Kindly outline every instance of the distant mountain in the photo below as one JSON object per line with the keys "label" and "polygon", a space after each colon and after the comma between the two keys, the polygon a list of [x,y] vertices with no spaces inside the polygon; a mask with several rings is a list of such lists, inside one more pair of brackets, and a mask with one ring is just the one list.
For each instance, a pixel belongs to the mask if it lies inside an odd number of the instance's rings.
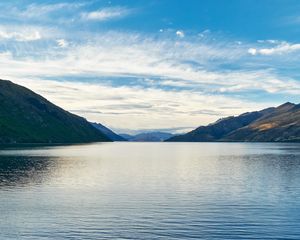
{"label": "distant mountain", "polygon": [[119,135],[115,133],[110,129],[99,123],[91,123],[93,126],[104,134],[110,139],[114,141],[127,141],[126,139]]}
{"label": "distant mountain", "polygon": [[134,135],[126,134],[119,134],[119,136],[120,136],[127,140],[128,141],[134,137]]}
{"label": "distant mountain", "polygon": [[5,80],[0,80],[0,143],[80,143],[102,141],[111,141],[108,137],[96,129],[85,119],[76,115],[72,114],[53,104],[41,96],[26,88]]}
{"label": "distant mountain", "polygon": [[126,134],[120,134],[121,136],[125,138],[129,141],[136,142],[161,142],[165,140],[170,138],[170,137],[174,136],[173,134],[162,132],[148,132],[144,133],[141,133],[133,136]]}
{"label": "distant mountain", "polygon": [[268,108],[261,111],[245,113],[236,117],[230,117],[221,119],[214,123],[207,126],[202,126],[192,131],[182,135],[171,137],[165,141],[194,142],[227,141],[243,141],[278,142],[300,142],[300,104],[297,105],[292,103],[287,103],[275,108]]}

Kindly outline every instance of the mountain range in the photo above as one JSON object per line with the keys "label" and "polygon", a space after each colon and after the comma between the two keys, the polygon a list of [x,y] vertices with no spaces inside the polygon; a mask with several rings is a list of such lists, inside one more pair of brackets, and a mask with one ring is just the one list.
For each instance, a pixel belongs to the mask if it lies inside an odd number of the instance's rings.
{"label": "mountain range", "polygon": [[164,132],[144,132],[146,133],[141,133],[136,135],[120,134],[120,136],[121,136],[127,140],[133,142],[161,142],[174,136],[173,134]]}
{"label": "mountain range", "polygon": [[68,112],[50,102],[46,99],[26,88],[5,80],[0,80],[0,144],[19,143],[80,143],[102,141],[111,141],[106,135],[92,126],[87,120],[83,118]]}
{"label": "mountain range", "polygon": [[260,111],[251,112],[245,113],[235,117],[233,116],[219,120],[214,123],[207,126],[201,126],[192,131],[182,135],[172,137],[166,140],[169,142],[212,142],[216,141],[237,142],[300,142],[300,104],[295,104],[288,102],[277,107],[268,108]]}
{"label": "mountain range", "polygon": [[81,117],[66,111],[50,102],[43,97],[26,88],[6,80],[0,80],[0,144],[31,143],[79,143],[109,141],[138,141],[159,142],[163,141],[172,142],[220,142],[224,141],[229,142],[300,142],[300,104],[296,104],[288,102],[277,107],[273,107],[258,111],[245,113],[238,116],[232,116],[224,118],[206,126],[201,126],[192,131],[185,134],[175,136],[171,133],[159,132],[147,132],[138,134],[133,136],[125,134],[118,135],[111,130],[100,123],[91,123]]}

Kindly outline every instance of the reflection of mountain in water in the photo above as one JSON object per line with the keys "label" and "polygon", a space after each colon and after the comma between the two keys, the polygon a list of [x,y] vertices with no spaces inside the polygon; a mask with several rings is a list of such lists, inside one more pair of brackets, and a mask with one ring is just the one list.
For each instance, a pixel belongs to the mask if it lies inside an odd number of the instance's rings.
{"label": "reflection of mountain in water", "polygon": [[31,184],[38,184],[42,183],[51,176],[51,171],[57,167],[57,161],[53,161],[53,158],[42,157],[22,156],[0,156],[0,187],[5,186],[21,186]]}

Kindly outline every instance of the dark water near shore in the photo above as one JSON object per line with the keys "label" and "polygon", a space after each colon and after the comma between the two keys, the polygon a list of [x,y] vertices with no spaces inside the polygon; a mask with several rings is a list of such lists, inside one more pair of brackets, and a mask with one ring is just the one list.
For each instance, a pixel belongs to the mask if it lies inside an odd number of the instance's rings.
{"label": "dark water near shore", "polygon": [[300,239],[300,144],[224,143],[104,143],[86,145],[8,149],[0,149],[0,239]]}

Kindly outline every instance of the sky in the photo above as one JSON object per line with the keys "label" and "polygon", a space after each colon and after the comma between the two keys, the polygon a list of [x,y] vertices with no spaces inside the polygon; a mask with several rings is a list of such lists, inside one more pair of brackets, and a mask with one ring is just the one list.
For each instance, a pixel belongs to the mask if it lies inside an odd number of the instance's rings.
{"label": "sky", "polygon": [[90,0],[84,1],[12,0],[0,2],[0,79],[7,79],[27,87],[67,110],[84,117],[93,122],[99,122],[118,132],[131,133],[142,131],[159,130],[177,133],[188,131],[198,126],[208,124],[221,118],[278,105],[288,101],[299,103],[300,97],[300,0],[185,0],[126,0],[118,1]]}

